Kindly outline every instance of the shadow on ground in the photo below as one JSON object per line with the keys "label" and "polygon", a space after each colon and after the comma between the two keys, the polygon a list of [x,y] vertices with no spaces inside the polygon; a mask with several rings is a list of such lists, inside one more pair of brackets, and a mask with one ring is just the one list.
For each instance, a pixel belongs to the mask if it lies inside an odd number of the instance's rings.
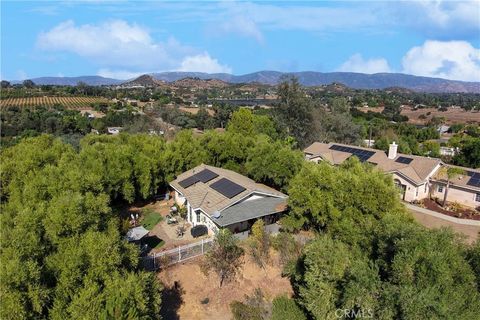
{"label": "shadow on ground", "polygon": [[163,319],[176,320],[180,319],[178,313],[179,309],[183,303],[183,297],[184,291],[179,281],[175,281],[173,285],[169,287],[165,286],[162,292],[162,298],[161,309],[160,313]]}

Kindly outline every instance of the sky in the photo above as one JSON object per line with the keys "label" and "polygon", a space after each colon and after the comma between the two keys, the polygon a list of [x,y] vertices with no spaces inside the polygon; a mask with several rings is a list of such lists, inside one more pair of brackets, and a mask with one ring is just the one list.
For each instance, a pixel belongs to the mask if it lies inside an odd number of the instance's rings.
{"label": "sky", "polygon": [[273,70],[286,72],[309,71],[329,72],[340,71],[371,73],[391,72],[469,81],[480,81],[480,1],[341,1],[287,2],[261,1],[257,2],[235,1],[216,2],[208,1],[187,2],[181,1],[160,2],[134,1],[15,1],[1,0],[1,79],[21,80],[43,76],[70,76],[97,75],[120,79],[128,79],[146,73],[169,71],[187,71],[242,74],[264,70]]}

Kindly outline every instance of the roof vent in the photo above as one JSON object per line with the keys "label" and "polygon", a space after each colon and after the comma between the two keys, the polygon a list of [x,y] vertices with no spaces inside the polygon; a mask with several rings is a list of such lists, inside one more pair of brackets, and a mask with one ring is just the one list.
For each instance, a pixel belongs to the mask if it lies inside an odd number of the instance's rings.
{"label": "roof vent", "polygon": [[216,212],[215,210],[212,216],[214,218],[218,219],[219,218],[221,214],[220,211],[217,210]]}

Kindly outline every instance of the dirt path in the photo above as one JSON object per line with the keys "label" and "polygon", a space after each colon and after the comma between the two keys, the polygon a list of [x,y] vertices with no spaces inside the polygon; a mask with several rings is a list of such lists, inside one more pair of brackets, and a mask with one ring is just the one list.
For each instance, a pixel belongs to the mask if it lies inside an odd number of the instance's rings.
{"label": "dirt path", "polygon": [[200,258],[184,264],[177,265],[159,273],[158,277],[164,283],[165,289],[162,298],[162,315],[164,319],[215,319],[232,319],[229,304],[235,300],[243,301],[246,295],[251,295],[255,288],[260,288],[269,300],[282,293],[292,294],[292,290],[289,280],[281,277],[281,269],[276,266],[267,266],[266,270],[261,269],[247,259],[241,275],[236,282],[226,284],[220,289],[217,276],[211,273],[207,278],[201,271],[199,266]]}

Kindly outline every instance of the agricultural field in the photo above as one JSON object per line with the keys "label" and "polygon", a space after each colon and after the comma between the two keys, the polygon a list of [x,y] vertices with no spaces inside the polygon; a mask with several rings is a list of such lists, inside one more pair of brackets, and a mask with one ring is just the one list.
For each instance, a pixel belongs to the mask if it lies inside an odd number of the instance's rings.
{"label": "agricultural field", "polygon": [[68,97],[44,96],[42,97],[11,98],[9,98],[0,100],[0,107],[4,108],[8,106],[27,107],[32,106],[43,106],[50,107],[58,104],[62,105],[67,108],[72,108],[74,109],[88,107],[92,104],[101,103],[108,103],[108,100],[106,98],[98,97],[84,97],[86,96]]}

